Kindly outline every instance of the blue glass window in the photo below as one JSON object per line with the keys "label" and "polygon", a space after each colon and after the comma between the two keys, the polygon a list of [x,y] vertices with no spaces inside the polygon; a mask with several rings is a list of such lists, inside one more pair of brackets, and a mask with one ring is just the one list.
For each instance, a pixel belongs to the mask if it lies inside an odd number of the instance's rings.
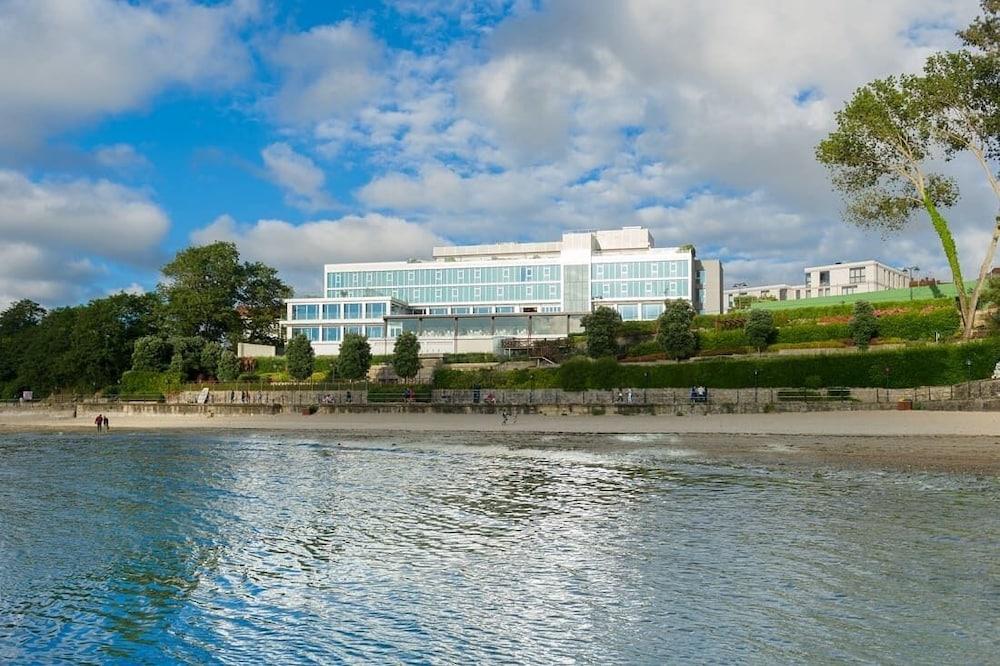
{"label": "blue glass window", "polygon": [[371,339],[375,339],[376,338],[380,339],[384,337],[384,326],[366,326],[366,336]]}
{"label": "blue glass window", "polygon": [[652,320],[657,319],[664,310],[664,304],[660,303],[644,303],[642,306],[642,318],[645,320]]}
{"label": "blue glass window", "polygon": [[292,306],[292,320],[315,320],[319,319],[319,306],[315,304],[300,304]]}
{"label": "blue glass window", "polygon": [[349,334],[364,335],[364,327],[357,325],[348,326],[344,327],[345,335]]}
{"label": "blue glass window", "polygon": [[340,319],[341,308],[339,304],[325,304],[322,306],[323,316],[323,320],[331,320]]}
{"label": "blue glass window", "polygon": [[618,309],[623,321],[633,321],[639,319],[639,307],[635,304],[623,304],[618,306]]}
{"label": "blue glass window", "polygon": [[470,314],[470,308],[468,307],[452,307],[452,314]]}
{"label": "blue glass window", "polygon": [[341,340],[341,331],[340,327],[322,327],[322,340],[325,342],[335,342]]}
{"label": "blue glass window", "polygon": [[367,303],[365,306],[365,319],[376,319],[384,317],[386,313],[386,303]]}
{"label": "blue glass window", "polygon": [[319,327],[292,327],[292,336],[301,335],[310,341],[318,341],[320,333]]}
{"label": "blue glass window", "polygon": [[343,307],[344,311],[344,319],[360,319],[362,316],[362,305],[359,303],[345,303]]}

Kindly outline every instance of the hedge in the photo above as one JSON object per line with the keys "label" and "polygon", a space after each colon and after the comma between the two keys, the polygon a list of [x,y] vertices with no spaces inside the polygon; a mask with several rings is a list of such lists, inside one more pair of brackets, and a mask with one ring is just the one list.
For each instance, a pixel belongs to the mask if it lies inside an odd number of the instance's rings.
{"label": "hedge", "polygon": [[[529,380],[537,388],[559,387],[568,390],[598,389],[621,386],[645,387],[648,372],[648,387],[687,387],[701,385],[717,388],[741,388],[754,386],[754,369],[758,369],[757,385],[763,387],[801,387],[808,377],[817,378],[821,386],[875,387],[888,385],[895,388],[962,383],[967,378],[965,360],[971,359],[971,378],[989,378],[1000,355],[1000,338],[964,344],[940,345],[930,344],[891,350],[876,350],[860,353],[758,358],[713,359],[661,365],[622,365],[610,360],[591,361],[575,359],[558,368],[510,372],[485,372],[469,373],[441,370],[435,373],[434,384],[436,388],[461,389],[477,384],[484,388],[529,388]],[[888,378],[884,368],[889,368]]]}
{"label": "hedge", "polygon": [[130,370],[123,373],[118,389],[120,395],[143,395],[164,394],[179,390],[183,379],[178,373]]}

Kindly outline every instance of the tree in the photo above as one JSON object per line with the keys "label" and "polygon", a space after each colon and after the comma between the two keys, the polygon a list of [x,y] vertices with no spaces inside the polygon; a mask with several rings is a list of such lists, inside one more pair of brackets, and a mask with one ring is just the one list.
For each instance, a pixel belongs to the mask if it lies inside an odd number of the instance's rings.
{"label": "tree", "polygon": [[199,366],[202,373],[207,376],[217,377],[218,362],[223,348],[219,343],[212,341],[207,341],[204,345],[201,351],[199,361]]}
{"label": "tree", "polygon": [[38,325],[46,314],[46,310],[37,303],[28,299],[23,299],[12,304],[0,314],[0,338],[13,336],[25,329]]}
{"label": "tree", "polygon": [[276,270],[260,263],[241,263],[235,243],[217,242],[210,245],[191,247],[177,253],[172,261],[161,269],[167,279],[157,287],[163,298],[162,317],[165,328],[172,334],[185,337],[194,336],[217,342],[228,340],[232,345],[240,341],[277,342],[276,324],[281,312],[281,301],[292,294],[291,288],[278,278]]}
{"label": "tree", "polygon": [[896,231],[902,228],[919,208],[926,212],[938,237],[950,267],[963,315],[968,314],[968,303],[955,243],[949,225],[938,209],[954,204],[958,196],[957,185],[950,179],[929,171],[932,129],[920,92],[921,83],[915,75],[877,80],[860,88],[842,110],[836,113],[836,129],[817,146],[816,158],[830,169],[834,186],[846,199],[846,219],[860,226]]}
{"label": "tree", "polygon": [[867,349],[871,339],[877,335],[877,321],[872,304],[869,302],[860,300],[855,302],[853,309],[853,315],[849,323],[849,328],[851,336],[857,346],[863,350]]}
{"label": "tree", "polygon": [[759,352],[766,348],[775,339],[777,332],[774,323],[773,315],[770,311],[759,309],[752,309],[748,315],[744,328],[744,333],[748,342]]}
{"label": "tree", "polygon": [[238,293],[238,308],[243,321],[244,336],[248,342],[277,345],[280,341],[277,323],[284,313],[284,299],[292,298],[293,290],[278,277],[276,269],[259,262],[243,264],[242,278]]}
{"label": "tree", "polygon": [[983,15],[959,34],[968,49],[932,55],[926,62],[923,76],[888,77],[863,86],[837,115],[837,128],[817,147],[817,158],[831,169],[833,184],[847,200],[847,218],[856,223],[892,232],[902,227],[919,208],[926,212],[938,237],[950,268],[964,323],[963,337],[972,337],[975,314],[1000,237],[1000,215],[992,221],[993,231],[972,293],[967,293],[952,232],[940,209],[954,204],[959,194],[955,182],[929,170],[930,161],[940,152],[949,159],[960,153],[969,153],[978,162],[991,189],[1000,201],[1000,185],[996,173],[1000,144],[1000,0],[982,0]]}
{"label": "tree", "polygon": [[217,366],[217,376],[220,382],[230,382],[236,380],[239,375],[240,369],[239,361],[234,352],[229,349],[223,349],[219,355]]}
{"label": "tree", "polygon": [[419,358],[420,346],[417,336],[412,332],[408,331],[403,333],[396,339],[393,352],[392,365],[395,372],[400,378],[411,378],[416,376],[421,366]]}
{"label": "tree", "polygon": [[151,335],[138,338],[134,344],[131,369],[139,371],[146,371],[161,372],[167,369],[172,355],[172,348],[167,340],[157,335]]}
{"label": "tree", "polygon": [[168,341],[172,350],[172,354],[169,367],[170,371],[179,375],[183,379],[194,379],[200,374],[204,374],[201,364],[202,360],[202,353],[206,344],[206,340],[198,336],[173,336]]}
{"label": "tree", "polygon": [[336,371],[339,377],[350,380],[358,380],[366,377],[371,365],[371,353],[369,344],[366,338],[354,333],[349,333],[344,336],[336,363]]}
{"label": "tree", "polygon": [[617,339],[622,327],[622,319],[618,312],[606,306],[600,306],[591,313],[584,316],[581,321],[587,337],[587,355],[593,358],[616,355],[618,351]]}
{"label": "tree", "polygon": [[315,353],[308,339],[301,335],[294,335],[287,344],[285,352],[288,372],[292,378],[301,381],[310,377],[314,371]]}
{"label": "tree", "polygon": [[656,343],[672,357],[678,359],[685,359],[694,355],[698,348],[698,336],[692,328],[696,313],[690,303],[685,300],[672,300],[666,302],[664,311],[658,319],[658,326],[656,336]]}

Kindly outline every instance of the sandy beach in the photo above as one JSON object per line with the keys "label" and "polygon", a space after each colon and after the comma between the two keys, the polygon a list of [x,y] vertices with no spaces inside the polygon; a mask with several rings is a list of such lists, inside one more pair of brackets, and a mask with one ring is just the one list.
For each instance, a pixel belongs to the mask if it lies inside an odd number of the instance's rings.
{"label": "sandy beach", "polygon": [[[304,432],[356,438],[390,439],[402,443],[427,439],[426,434],[435,433],[435,441],[524,447],[559,447],[613,450],[666,445],[693,459],[719,460],[743,464],[787,465],[791,464],[857,466],[919,471],[939,471],[1000,475],[1000,412],[867,412],[861,411],[766,414],[670,416],[521,416],[516,423],[503,424],[496,415],[326,414],[227,417],[130,415],[112,414],[113,432],[202,429]],[[71,418],[29,413],[1,413],[0,431],[91,431],[95,428],[88,418]]]}

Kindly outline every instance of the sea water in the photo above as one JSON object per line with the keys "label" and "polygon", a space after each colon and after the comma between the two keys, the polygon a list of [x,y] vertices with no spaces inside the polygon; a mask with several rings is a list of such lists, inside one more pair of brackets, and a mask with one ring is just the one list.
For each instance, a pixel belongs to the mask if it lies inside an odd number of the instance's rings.
{"label": "sea water", "polygon": [[814,469],[737,467],[703,461],[674,440],[625,442],[595,436],[592,447],[559,448],[556,437],[519,447],[479,446],[474,436],[342,439],[334,436],[230,433],[138,434],[0,434],[0,663],[602,663],[997,663],[1000,648],[1000,484],[995,478]]}

